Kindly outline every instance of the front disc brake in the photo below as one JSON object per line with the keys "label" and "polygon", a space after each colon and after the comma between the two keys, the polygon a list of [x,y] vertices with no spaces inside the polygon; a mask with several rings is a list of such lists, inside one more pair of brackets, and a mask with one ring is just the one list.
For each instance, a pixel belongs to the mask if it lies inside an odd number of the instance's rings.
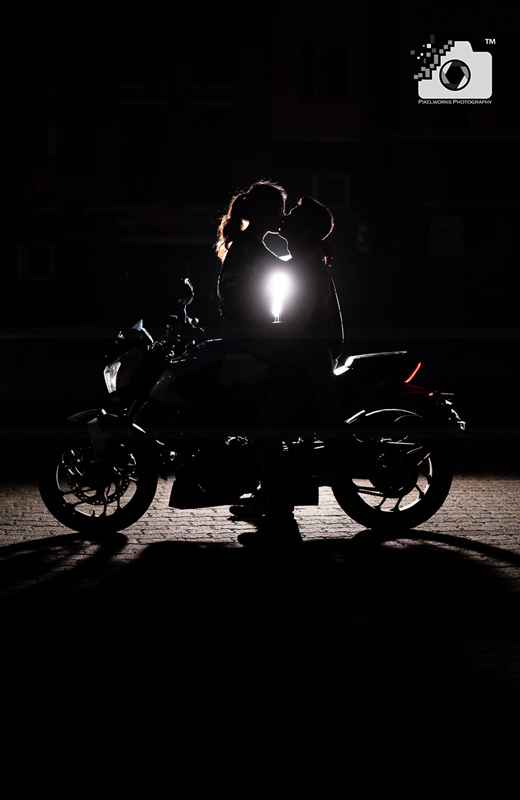
{"label": "front disc brake", "polygon": [[124,495],[130,484],[131,478],[135,465],[135,461],[131,455],[132,462],[119,467],[115,464],[108,468],[94,460],[89,447],[84,447],[75,452],[71,450],[68,454],[69,458],[64,461],[68,486],[78,499],[85,503],[92,505],[106,505],[116,501]]}

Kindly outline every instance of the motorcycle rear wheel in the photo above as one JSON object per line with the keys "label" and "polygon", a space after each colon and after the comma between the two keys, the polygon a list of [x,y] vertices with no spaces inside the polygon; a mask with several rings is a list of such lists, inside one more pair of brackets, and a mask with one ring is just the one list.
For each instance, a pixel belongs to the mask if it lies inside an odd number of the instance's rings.
{"label": "motorcycle rear wheel", "polygon": [[381,427],[381,433],[372,432],[363,441],[370,450],[369,465],[363,469],[363,478],[349,477],[334,480],[331,486],[334,495],[341,508],[355,521],[368,528],[383,530],[410,529],[427,521],[440,509],[449,494],[453,476],[452,453],[447,443],[429,433],[427,420],[413,413],[399,410],[386,410],[369,415],[367,426]]}
{"label": "motorcycle rear wheel", "polygon": [[90,442],[69,440],[53,446],[44,459],[40,469],[38,484],[41,497],[46,507],[55,518],[69,528],[96,537],[110,534],[126,528],[135,523],[147,511],[155,496],[158,478],[158,470],[153,449],[125,441],[119,442],[116,451],[109,464],[95,461]]}

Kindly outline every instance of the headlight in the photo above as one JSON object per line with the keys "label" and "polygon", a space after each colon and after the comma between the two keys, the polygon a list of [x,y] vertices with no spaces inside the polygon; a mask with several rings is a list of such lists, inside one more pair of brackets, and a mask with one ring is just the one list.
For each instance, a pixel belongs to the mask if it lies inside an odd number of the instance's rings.
{"label": "headlight", "polygon": [[114,361],[105,367],[104,372],[104,376],[107,388],[110,393],[118,391],[131,384],[134,378],[139,371],[144,362],[144,357],[140,348],[133,348],[120,356]]}
{"label": "headlight", "polygon": [[104,372],[104,377],[107,388],[109,393],[115,392],[117,388],[117,375],[119,370],[121,366],[121,359],[116,359],[115,361],[105,367]]}

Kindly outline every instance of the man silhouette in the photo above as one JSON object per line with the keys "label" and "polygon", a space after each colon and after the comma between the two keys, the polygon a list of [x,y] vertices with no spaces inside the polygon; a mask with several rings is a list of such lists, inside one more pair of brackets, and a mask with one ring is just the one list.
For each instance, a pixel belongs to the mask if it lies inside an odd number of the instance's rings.
{"label": "man silhouette", "polygon": [[[266,519],[259,529],[239,535],[239,542],[245,545],[266,544],[270,545],[297,544],[302,541],[295,518],[290,478],[287,473],[280,430],[287,426],[302,408],[309,390],[313,391],[320,414],[319,424],[335,427],[343,423],[343,414],[337,395],[333,376],[334,361],[340,354],[342,342],[342,325],[335,287],[329,272],[330,251],[325,240],[333,229],[333,217],[327,208],[313,199],[305,197],[282,221],[280,233],[287,240],[292,259],[286,263],[291,280],[291,294],[284,303],[279,335],[266,342],[253,342],[248,346],[251,352],[275,362],[279,367],[263,408],[255,424],[253,435],[261,467],[262,493],[239,505],[231,507],[230,512],[243,517],[266,513]],[[274,429],[279,432],[269,436],[266,432]]]}

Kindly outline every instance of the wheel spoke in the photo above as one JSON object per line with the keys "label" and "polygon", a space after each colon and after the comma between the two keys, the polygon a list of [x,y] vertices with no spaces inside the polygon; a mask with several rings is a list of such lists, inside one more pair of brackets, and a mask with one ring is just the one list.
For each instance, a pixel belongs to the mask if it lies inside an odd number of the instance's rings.
{"label": "wheel spoke", "polygon": [[[130,454],[126,453],[114,463],[109,465],[95,464],[87,447],[77,450],[69,450],[61,458],[60,472],[57,476],[58,488],[64,503],[73,511],[78,505],[92,505],[94,516],[105,517],[110,516],[109,507],[113,513],[118,513],[126,507],[120,498],[126,493],[131,481],[134,486],[126,500],[132,499],[138,489],[138,479],[135,475],[137,463]],[[93,487],[88,481],[93,479],[98,488]],[[78,498],[75,503],[69,500]]]}
{"label": "wheel spoke", "polygon": [[405,495],[401,495],[397,500],[397,501],[395,505],[391,510],[391,513],[400,511],[399,510],[399,505],[403,499]]}
{"label": "wheel spoke", "polygon": [[76,508],[77,506],[90,502],[86,499],[82,499],[84,500],[80,500],[76,503],[67,504],[72,508]]}
{"label": "wheel spoke", "polygon": [[426,460],[430,458],[431,454],[429,451],[421,460],[417,462],[416,466],[417,466],[418,469]]}
{"label": "wheel spoke", "polygon": [[356,486],[357,492],[360,494],[365,494],[374,496],[379,497],[383,496],[383,500],[387,498],[381,493],[383,492],[380,491],[375,489],[371,489],[367,487],[362,487]]}
{"label": "wheel spoke", "polygon": [[122,529],[138,519],[151,504],[157,485],[157,478],[152,450],[140,453],[135,458],[132,452],[133,443],[129,442],[110,459],[95,461],[90,443],[72,449],[68,443],[62,442],[48,461],[39,480],[40,493],[46,506],[57,519],[74,530],[107,532]]}
{"label": "wheel spoke", "polygon": [[[399,411],[395,418],[388,409],[380,412],[373,412],[371,422],[376,421],[381,427],[380,434],[370,439],[372,449],[369,467],[362,475],[346,481],[346,485],[340,485],[340,480],[332,487],[335,496],[343,510],[358,522],[369,527],[377,525],[392,527],[398,525],[415,525],[430,517],[442,503],[449,487],[450,475],[449,459],[429,436],[427,421],[413,412]],[[404,426],[409,427],[408,433],[403,430]]]}
{"label": "wheel spoke", "polygon": [[422,471],[421,470],[420,475],[428,482],[428,488],[432,481],[432,477],[431,473],[430,473]]}

